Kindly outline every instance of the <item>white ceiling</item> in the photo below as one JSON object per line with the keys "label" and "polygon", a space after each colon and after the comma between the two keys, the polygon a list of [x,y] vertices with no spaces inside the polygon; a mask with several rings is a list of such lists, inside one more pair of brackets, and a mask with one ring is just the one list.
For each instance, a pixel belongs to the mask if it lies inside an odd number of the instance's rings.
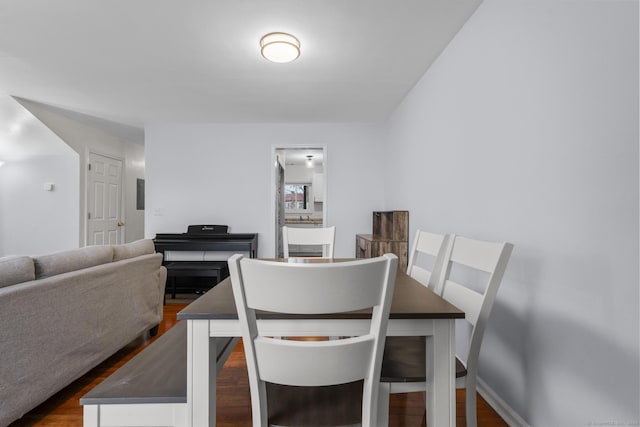
{"label": "white ceiling", "polygon": [[37,120],[14,100],[7,96],[0,96],[0,162],[9,161],[17,161],[36,156],[66,156],[75,155],[74,151],[41,122]]}
{"label": "white ceiling", "polygon": [[[475,10],[482,0],[79,0],[0,0],[0,93],[23,98],[102,120],[106,124],[140,127],[152,122],[374,122],[386,119]],[[271,31],[288,31],[301,39],[300,59],[288,64],[270,63],[260,56],[259,37]]]}
{"label": "white ceiling", "polygon": [[288,148],[286,149],[282,149],[276,150],[276,154],[280,156],[281,160],[285,166],[306,166],[307,157],[311,156],[315,165],[322,165],[324,161],[324,151],[320,148]]}

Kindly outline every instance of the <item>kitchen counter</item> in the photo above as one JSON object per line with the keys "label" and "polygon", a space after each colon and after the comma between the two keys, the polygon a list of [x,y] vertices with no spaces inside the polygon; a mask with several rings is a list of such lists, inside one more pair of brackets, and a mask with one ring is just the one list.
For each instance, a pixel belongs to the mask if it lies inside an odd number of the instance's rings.
{"label": "kitchen counter", "polygon": [[289,218],[285,219],[285,225],[290,224],[320,224],[320,226],[323,222],[323,219],[319,218],[303,219],[302,220],[298,218]]}

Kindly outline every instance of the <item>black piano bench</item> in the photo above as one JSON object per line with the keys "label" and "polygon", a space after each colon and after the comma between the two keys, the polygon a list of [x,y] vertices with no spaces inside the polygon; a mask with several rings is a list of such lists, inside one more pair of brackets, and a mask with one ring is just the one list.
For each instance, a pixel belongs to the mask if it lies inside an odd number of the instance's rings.
{"label": "black piano bench", "polygon": [[229,276],[228,265],[226,261],[177,261],[165,264],[167,271],[167,276],[168,280],[171,284],[171,293],[173,299],[176,295],[176,277],[210,277],[215,279],[214,286],[225,278]]}

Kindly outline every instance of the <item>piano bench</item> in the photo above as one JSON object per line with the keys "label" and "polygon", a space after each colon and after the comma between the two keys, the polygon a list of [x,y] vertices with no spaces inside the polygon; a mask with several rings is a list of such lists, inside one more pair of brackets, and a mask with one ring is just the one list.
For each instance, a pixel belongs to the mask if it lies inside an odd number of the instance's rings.
{"label": "piano bench", "polygon": [[171,290],[172,298],[175,298],[176,292],[176,277],[211,277],[216,279],[214,285],[218,283],[229,276],[228,266],[227,261],[176,261],[166,263],[165,266],[167,270],[167,278],[171,280]]}

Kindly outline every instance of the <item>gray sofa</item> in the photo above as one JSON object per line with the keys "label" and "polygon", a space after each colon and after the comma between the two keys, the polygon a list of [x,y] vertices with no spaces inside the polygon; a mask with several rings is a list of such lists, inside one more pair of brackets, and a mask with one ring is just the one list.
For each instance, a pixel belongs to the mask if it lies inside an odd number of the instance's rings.
{"label": "gray sofa", "polygon": [[36,257],[16,256],[0,258],[0,426],[4,427],[41,403],[143,333],[156,327],[162,319],[166,269],[161,266],[162,254],[156,254],[152,240],[141,240],[130,244],[111,246],[94,246]]}

